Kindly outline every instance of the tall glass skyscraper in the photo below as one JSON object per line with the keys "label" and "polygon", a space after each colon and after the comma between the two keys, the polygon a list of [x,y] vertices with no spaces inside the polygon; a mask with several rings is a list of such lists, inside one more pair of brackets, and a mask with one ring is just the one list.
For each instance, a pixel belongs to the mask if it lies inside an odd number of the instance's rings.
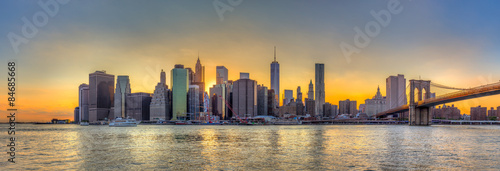
{"label": "tall glass skyscraper", "polygon": [[89,122],[93,122],[101,120],[109,119],[110,115],[114,115],[112,111],[114,104],[113,102],[114,98],[114,75],[108,74],[104,71],[96,71],[96,72],[89,74]]}
{"label": "tall glass skyscraper", "polygon": [[172,119],[170,120],[175,120],[179,119],[184,120],[186,119],[187,107],[187,94],[189,87],[189,78],[188,71],[186,68],[185,70],[183,65],[175,65],[175,68],[171,70],[171,74],[172,96]]}
{"label": "tall glass skyscraper", "polygon": [[114,117],[109,119],[113,119],[119,117],[125,118],[128,116],[126,111],[127,103],[127,97],[131,92],[129,76],[121,75],[117,76],[117,80],[115,93],[114,100]]}
{"label": "tall glass skyscraper", "polygon": [[278,106],[279,106],[280,100],[279,96],[280,92],[280,69],[279,64],[276,60],[276,47],[274,47],[274,60],[271,64],[271,82],[271,89],[275,90],[274,91],[276,103],[274,103]]}

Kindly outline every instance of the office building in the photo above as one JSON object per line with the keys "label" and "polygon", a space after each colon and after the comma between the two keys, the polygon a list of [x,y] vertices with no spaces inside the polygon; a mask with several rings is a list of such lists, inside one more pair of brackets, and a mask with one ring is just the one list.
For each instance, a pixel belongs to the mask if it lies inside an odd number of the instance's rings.
{"label": "office building", "polygon": [[222,84],[227,84],[228,78],[228,69],[224,66],[217,66],[216,69],[216,83],[217,85]]}
{"label": "office building", "polygon": [[80,122],[84,121],[88,122],[89,120],[89,85],[85,84],[81,84],[79,87],[79,120]]}
{"label": "office building", "polygon": [[[257,82],[253,80],[249,79],[245,77],[240,77],[240,79],[239,79],[233,83],[232,92],[232,96],[233,100],[232,107],[234,112],[241,117],[252,117],[257,115]],[[240,74],[240,76],[246,76],[241,74]]]}
{"label": "office building", "polygon": [[309,99],[307,99],[305,100],[306,104],[306,113],[304,114],[309,114],[310,116],[314,116],[316,115],[315,110],[316,112],[315,105],[315,100]]}
{"label": "office building", "polygon": [[258,85],[257,88],[257,115],[268,115],[268,89],[266,86],[262,85]]}
{"label": "office building", "polygon": [[407,104],[406,89],[406,80],[402,74],[398,74],[397,76],[389,76],[386,80],[386,106],[387,104],[386,110],[392,109]]}
{"label": "office building", "polygon": [[267,100],[268,104],[268,114],[266,115],[273,116],[279,116],[276,114],[278,114],[276,106],[277,106],[276,104],[277,102],[275,101],[275,97],[274,93],[275,91],[271,89],[269,89],[268,92],[268,102]]}
{"label": "office building", "polygon": [[218,116],[222,119],[230,119],[228,118],[227,117],[227,112],[228,112],[226,104],[227,98],[228,93],[226,92],[227,90],[227,85],[225,84],[216,84],[218,85],[213,85],[213,87],[209,89],[209,91],[212,100],[210,101],[212,105],[212,110],[211,110],[213,115]]}
{"label": "office building", "polygon": [[150,106],[150,121],[156,121],[161,120],[166,121],[172,119],[172,115],[171,111],[172,107],[172,94],[171,90],[169,90],[167,85],[166,84],[166,75],[164,71],[162,70],[160,74],[160,81],[155,87],[154,94],[153,94]]}
{"label": "office building", "polygon": [[310,80],[309,88],[308,93],[307,95],[309,96],[307,98],[311,100],[314,100],[314,90],[312,80]]}
{"label": "office building", "polygon": [[114,101],[114,116],[109,119],[119,118],[117,117],[125,118],[127,117],[126,110],[126,104],[127,106],[126,98],[131,92],[129,76],[119,75],[121,76],[117,76],[116,89],[115,88]]}
{"label": "office building", "polygon": [[284,90],[284,94],[283,105],[288,105],[288,104],[292,99],[293,101],[293,90]]}
{"label": "office building", "polygon": [[315,66],[315,97],[316,113],[319,114],[323,114],[323,105],[325,102],[325,91],[324,72],[324,64],[318,63],[316,63]]}
{"label": "office building", "polygon": [[113,105],[114,95],[114,75],[108,74],[104,71],[98,71],[89,74],[89,122],[94,122],[98,121],[107,120],[113,114],[111,109],[113,108],[114,104]]}
{"label": "office building", "polygon": [[150,119],[150,109],[151,99],[151,94],[147,93],[140,92],[138,93],[132,93],[127,96],[127,102],[128,102],[126,110],[128,118],[132,118],[137,120],[138,121],[146,121]]}
{"label": "office building", "polygon": [[326,103],[322,105],[323,109],[323,113],[322,117],[327,118],[333,118],[334,116],[334,114],[332,106],[330,103]]}
{"label": "office building", "polygon": [[199,86],[197,85],[189,85],[188,96],[188,108],[187,112],[188,116],[187,117],[191,119],[191,118],[195,118],[195,116],[200,116],[200,99]]}
{"label": "office building", "polygon": [[366,113],[368,117],[369,116],[373,116],[381,112],[386,111],[386,106],[387,108],[386,101],[386,97],[383,97],[380,92],[380,90],[378,87],[375,95],[370,99],[366,99],[365,102],[365,106],[364,113]]}
{"label": "office building", "polygon": [[302,103],[303,102],[302,99],[303,101],[302,95],[301,88],[299,85],[297,88],[296,102],[298,103]]}
{"label": "office building", "polygon": [[80,115],[79,117],[80,108],[79,107],[75,107],[74,112],[74,123],[79,123],[80,121]]}
{"label": "office building", "polygon": [[274,47],[274,60],[271,64],[270,66],[271,68],[270,75],[271,73],[271,81],[270,79],[271,86],[271,90],[274,90],[275,99],[275,103],[278,107],[280,104],[280,95],[279,97],[280,91],[280,66],[277,60],[276,59],[276,47]]}
{"label": "office building", "polygon": [[171,74],[172,96],[172,116],[171,120],[185,120],[187,116],[187,94],[189,87],[189,79],[188,70],[184,69],[184,65],[175,65],[175,68],[171,70]]}

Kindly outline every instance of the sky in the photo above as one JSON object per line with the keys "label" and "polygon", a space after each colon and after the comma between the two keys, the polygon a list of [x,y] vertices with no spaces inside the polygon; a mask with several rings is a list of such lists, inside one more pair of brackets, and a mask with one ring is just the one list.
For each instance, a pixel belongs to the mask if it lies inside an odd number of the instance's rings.
{"label": "sky", "polygon": [[[89,0],[52,1],[54,0],[0,1],[0,45],[1,71],[0,110],[3,116],[7,116],[7,61],[14,60],[18,63],[17,74],[16,103],[19,110],[17,118],[20,122],[45,122],[55,118],[73,120],[73,111],[78,105],[78,86],[82,83],[88,83],[88,74],[98,70],[105,70],[109,75],[130,75],[132,92],[153,92],[162,69],[167,71],[167,80],[171,80],[169,71],[178,63],[194,69],[198,55],[206,70],[207,91],[215,81],[215,67],[221,65],[228,67],[230,80],[237,80],[240,72],[250,72],[250,78],[270,88],[270,64],[273,59],[274,45],[277,49],[277,59],[280,64],[281,95],[285,89],[295,90],[300,86],[305,99],[310,79],[314,81],[314,63],[325,63],[326,101],[337,105],[339,100],[357,100],[359,104],[374,96],[378,86],[385,96],[385,79],[391,75],[404,74],[407,80],[419,78],[454,87],[473,87],[499,81],[500,39],[499,1],[491,0],[474,1],[456,0],[403,0],[399,1],[383,0],[301,1],[279,0],[191,0],[153,1],[109,0],[105,1]],[[500,106],[499,95],[452,103],[464,113],[468,113],[471,107],[480,105],[488,107]],[[371,33],[369,42],[355,43],[358,34],[355,28],[359,28],[364,34]],[[384,26],[372,15],[372,11],[377,14],[389,11],[390,19],[383,16]],[[347,57],[343,51],[346,43],[357,50]],[[47,13],[42,3],[58,2],[57,9],[50,5]],[[430,89],[438,95],[454,91]],[[25,28],[26,22],[34,25],[36,32]],[[26,41],[11,41],[14,34]],[[0,122],[8,121],[1,117]]]}

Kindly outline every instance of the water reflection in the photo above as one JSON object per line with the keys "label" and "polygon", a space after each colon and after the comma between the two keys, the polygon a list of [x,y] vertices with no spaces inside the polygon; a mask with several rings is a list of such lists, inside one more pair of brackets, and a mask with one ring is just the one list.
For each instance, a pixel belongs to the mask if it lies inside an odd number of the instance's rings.
{"label": "water reflection", "polygon": [[[19,150],[18,157],[19,165],[11,165],[5,162],[1,162],[2,169],[16,169],[20,170],[39,169],[59,170],[64,169],[74,170],[83,168],[91,170],[138,170],[142,169],[177,170],[328,170],[393,170],[398,169],[443,170],[454,169],[483,170],[500,168],[500,128],[493,126],[440,126],[422,127],[371,125],[285,126],[174,126],[142,125],[132,128],[112,128],[105,126],[93,126],[83,127],[75,125],[21,125],[18,138]],[[7,139],[7,135],[0,135],[1,139]]]}

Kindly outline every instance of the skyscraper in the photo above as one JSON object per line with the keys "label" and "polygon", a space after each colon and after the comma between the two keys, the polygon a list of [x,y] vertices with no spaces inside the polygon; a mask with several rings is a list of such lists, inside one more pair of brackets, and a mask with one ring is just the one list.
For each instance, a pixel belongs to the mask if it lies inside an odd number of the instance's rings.
{"label": "skyscraper", "polygon": [[318,63],[316,63],[315,66],[315,100],[316,110],[316,114],[323,114],[323,105],[325,102],[325,92],[324,73],[324,64]]}
{"label": "skyscraper", "polygon": [[296,98],[296,102],[298,103],[302,103],[302,96],[301,87],[299,86],[298,85],[297,90],[296,95],[297,93]]}
{"label": "skyscraper", "polygon": [[[205,70],[203,65],[202,67],[199,57],[199,55],[197,61],[195,68],[194,78],[194,82],[205,82]],[[204,87],[199,87],[202,88],[204,89]]]}
{"label": "skyscraper", "polygon": [[170,120],[172,116],[171,112],[172,98],[171,100],[172,93],[168,88],[166,84],[166,75],[164,71],[162,70],[160,74],[160,82],[156,85],[152,99],[150,105],[150,121],[166,120]]}
{"label": "skyscraper", "polygon": [[79,87],[79,115],[80,119],[79,120],[80,122],[84,121],[88,122],[89,120],[89,85],[85,84],[81,84]]}
{"label": "skyscraper", "polygon": [[276,59],[276,47],[274,47],[274,60],[271,64],[271,82],[271,89],[274,90],[276,105],[279,106],[280,100],[280,95],[279,97],[280,91],[280,68],[279,64]]}
{"label": "skyscraper", "polygon": [[397,76],[389,76],[386,80],[386,106],[387,104],[386,110],[392,109],[407,104],[406,93],[406,80],[402,74],[398,74]]}
{"label": "skyscraper", "polygon": [[195,116],[199,116],[200,110],[200,103],[202,103],[198,100],[200,100],[199,95],[199,86],[197,85],[189,85],[188,96],[188,109],[187,113],[190,115],[187,117],[194,118]]}
{"label": "skyscraper", "polygon": [[238,116],[243,117],[252,117],[257,115],[257,82],[253,80],[245,78],[241,78],[236,81],[233,84],[232,93],[233,91],[233,101],[232,106],[233,110]]}
{"label": "skyscraper", "polygon": [[100,120],[104,120],[107,118],[109,119],[110,115],[114,113],[110,112],[114,105],[113,103],[114,95],[113,90],[114,92],[114,75],[106,74],[106,71],[96,71],[96,72],[89,74],[89,122],[94,122]]}
{"label": "skyscraper", "polygon": [[127,113],[127,117],[133,118],[139,121],[149,120],[150,118],[150,112],[151,94],[147,93],[140,92],[136,93],[132,93],[127,95],[127,109],[126,107]]}
{"label": "skyscraper", "polygon": [[217,66],[216,69],[216,84],[226,84],[228,80],[228,69],[224,66]]}
{"label": "skyscraper", "polygon": [[179,119],[184,120],[186,119],[187,107],[187,94],[189,86],[189,79],[188,70],[184,69],[184,65],[175,65],[175,68],[171,70],[171,74],[172,94],[172,119],[170,120],[177,120]]}
{"label": "skyscraper", "polygon": [[293,97],[293,90],[284,90],[284,94],[283,105],[286,105],[292,101]]}
{"label": "skyscraper", "polygon": [[339,101],[339,114],[348,114],[353,115],[357,114],[357,101],[352,101],[348,99],[344,101]]}
{"label": "skyscraper", "polygon": [[377,92],[373,98],[371,99],[366,99],[365,102],[365,112],[368,116],[372,116],[377,114],[386,110],[386,97],[383,97],[380,92],[380,90],[381,89],[377,88]]}
{"label": "skyscraper", "polygon": [[111,119],[117,118],[118,117],[125,118],[127,117],[126,110],[126,104],[127,106],[126,98],[131,92],[129,77],[130,76],[119,75],[121,76],[117,76],[116,88],[115,92],[114,101],[114,115]]}
{"label": "skyscraper", "polygon": [[314,90],[312,80],[310,80],[309,88],[308,93],[307,95],[309,96],[307,98],[311,100],[314,100]]}
{"label": "skyscraper", "polygon": [[262,85],[258,85],[257,88],[257,114],[260,115],[267,115],[268,113],[268,89],[266,86]]}
{"label": "skyscraper", "polygon": [[75,107],[74,112],[74,123],[79,123],[80,121],[80,115],[79,117],[80,108],[79,107]]}
{"label": "skyscraper", "polygon": [[[227,102],[226,96],[227,92],[226,94],[227,87],[226,84],[216,84],[218,85],[214,85],[209,89],[210,95],[212,98],[211,105],[212,103],[212,111],[213,115],[217,115],[218,116],[222,119],[228,119],[226,113],[226,100]],[[213,101],[213,100],[217,100],[215,101]]]}

